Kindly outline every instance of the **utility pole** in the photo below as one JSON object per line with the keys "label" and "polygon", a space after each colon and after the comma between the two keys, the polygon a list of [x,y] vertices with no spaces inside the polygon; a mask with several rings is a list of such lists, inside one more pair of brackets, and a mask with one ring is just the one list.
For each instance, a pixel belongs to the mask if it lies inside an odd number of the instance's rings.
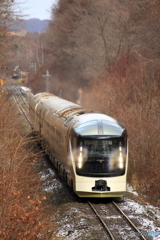
{"label": "utility pole", "polygon": [[36,63],[30,63],[30,68],[32,73],[33,71],[32,70],[34,69],[34,73],[36,76]]}
{"label": "utility pole", "polygon": [[44,62],[44,52],[43,41],[42,43],[41,49],[42,51],[42,66]]}
{"label": "utility pole", "polygon": [[46,92],[49,92],[49,77],[52,75],[50,75],[48,70],[46,70],[46,74],[41,76],[45,77],[46,83]]}

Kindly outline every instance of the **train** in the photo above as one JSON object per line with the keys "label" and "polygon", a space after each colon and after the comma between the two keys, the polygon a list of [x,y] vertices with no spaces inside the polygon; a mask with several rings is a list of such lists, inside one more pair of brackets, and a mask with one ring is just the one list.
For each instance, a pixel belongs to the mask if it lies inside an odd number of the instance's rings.
{"label": "train", "polygon": [[63,99],[53,94],[44,92],[34,95],[30,95],[29,104],[29,112],[30,120],[35,131],[39,134],[42,147],[45,150],[53,164],[57,169],[62,177],[79,197],[84,198],[111,198],[122,197],[126,192],[126,187],[128,163],[128,140],[126,128],[113,118],[102,113],[86,109],[75,103]]}

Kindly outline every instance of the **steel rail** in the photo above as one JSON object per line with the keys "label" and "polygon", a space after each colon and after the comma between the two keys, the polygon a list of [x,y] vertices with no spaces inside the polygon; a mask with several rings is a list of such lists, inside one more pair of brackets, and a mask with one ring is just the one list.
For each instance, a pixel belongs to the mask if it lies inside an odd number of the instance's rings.
{"label": "steel rail", "polygon": [[[16,97],[16,94],[15,94],[13,89],[12,88],[10,83],[9,82],[9,80],[7,80],[8,88],[9,86],[11,93],[12,91],[12,96],[14,97],[15,101],[16,102],[19,109],[25,117],[31,128],[33,131],[33,126],[30,120],[24,110],[21,106],[18,100],[18,97]],[[22,93],[19,89],[19,95],[27,108],[29,109],[29,107],[25,100],[24,99],[23,95],[22,97]],[[13,83],[11,80],[10,82]]]}
{"label": "steel rail", "polygon": [[102,223],[104,227],[107,231],[109,235],[112,240],[116,240],[108,227],[101,217],[97,212],[95,208],[93,206],[88,200],[87,202],[94,212],[99,219],[101,223]]}
{"label": "steel rail", "polygon": [[20,110],[23,114],[30,125],[33,130],[32,122],[31,124],[31,122],[24,110],[19,103],[17,99],[14,94],[13,92],[13,96],[16,102],[18,107],[19,107]]}
{"label": "steel rail", "polygon": [[138,237],[140,237],[144,240],[146,240],[146,239],[143,235],[139,230],[128,217],[120,208],[113,200],[112,203],[116,208],[117,210],[118,208],[118,210],[127,220],[134,229],[135,230],[141,235]]}
{"label": "steel rail", "polygon": [[[143,235],[139,230],[127,216],[114,201],[110,202],[114,205],[117,210],[118,208],[118,210],[121,214],[129,223],[133,229],[137,231],[139,234],[139,238],[145,240],[147,239],[143,236]],[[113,235],[109,228],[106,224],[102,218],[98,213],[97,211],[92,204],[88,201],[87,202],[91,208],[94,212],[95,214],[98,218],[108,233],[111,239],[114,240],[116,239]]]}
{"label": "steel rail", "polygon": [[[21,97],[22,101],[23,101],[23,103],[25,104],[26,108],[29,110],[29,107],[25,100],[24,97],[22,96],[22,91],[21,91],[22,89],[20,87],[17,83],[14,83],[14,85],[13,86],[17,86],[19,88],[15,90],[18,91],[19,95],[18,96]],[[13,83],[13,80],[10,81]],[[14,93],[14,92],[13,92]],[[15,94],[14,95],[15,95]]]}
{"label": "steel rail", "polygon": [[21,98],[27,109],[29,110],[29,107],[25,100],[25,99],[22,95],[21,89],[17,90],[19,91],[19,95]]}

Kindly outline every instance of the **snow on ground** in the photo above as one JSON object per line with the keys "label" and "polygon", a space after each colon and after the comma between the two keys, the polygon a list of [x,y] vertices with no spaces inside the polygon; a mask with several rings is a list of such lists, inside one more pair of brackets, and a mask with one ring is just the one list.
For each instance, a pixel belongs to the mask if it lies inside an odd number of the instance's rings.
{"label": "snow on ground", "polygon": [[[146,205],[143,205],[132,200],[128,198],[125,199],[126,203],[127,204],[122,203],[121,206],[122,210],[124,210],[130,213],[131,214],[127,216],[132,220],[135,216],[138,216],[138,219],[141,224],[142,225],[137,228],[145,235],[148,236],[153,236],[153,238],[151,239],[160,240],[160,208],[156,207],[153,206],[146,203]],[[138,194],[131,186],[127,186],[127,190],[137,196],[138,196]]]}

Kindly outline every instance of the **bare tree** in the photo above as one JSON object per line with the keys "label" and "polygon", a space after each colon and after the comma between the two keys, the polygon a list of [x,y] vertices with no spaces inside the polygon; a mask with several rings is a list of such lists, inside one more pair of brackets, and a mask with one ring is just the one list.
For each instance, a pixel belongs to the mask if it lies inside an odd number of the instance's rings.
{"label": "bare tree", "polygon": [[0,59],[1,65],[6,63],[6,53],[7,53],[9,49],[8,47],[9,41],[8,32],[9,28],[13,26],[16,22],[17,25],[17,19],[21,16],[22,16],[17,8],[16,9],[17,5],[14,1],[8,0],[0,0]]}
{"label": "bare tree", "polygon": [[120,53],[128,48],[128,43],[126,40],[126,31],[129,15],[128,9],[120,2],[116,0],[112,1],[108,0],[108,1],[101,0],[97,2],[92,0],[86,1],[80,0],[82,1],[60,1],[58,7],[53,9],[53,21],[50,26],[49,33],[49,40],[52,53],[56,62],[61,67],[62,65],[62,71],[67,78],[74,78],[84,80],[84,81],[94,79],[103,74],[110,65],[119,57]]}

